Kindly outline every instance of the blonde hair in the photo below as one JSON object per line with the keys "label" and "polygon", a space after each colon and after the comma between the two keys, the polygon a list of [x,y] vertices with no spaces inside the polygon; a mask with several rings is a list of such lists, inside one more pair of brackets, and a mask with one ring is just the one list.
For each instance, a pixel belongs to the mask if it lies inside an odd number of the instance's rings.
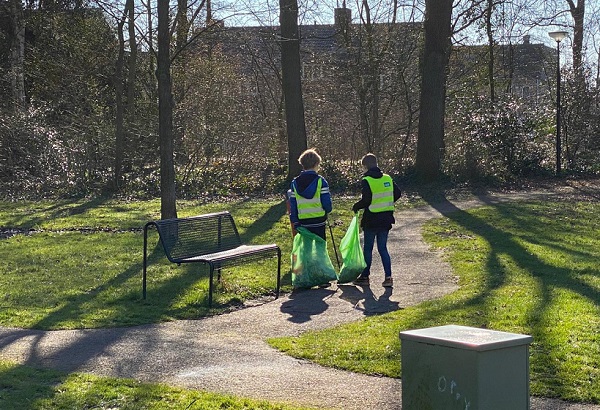
{"label": "blonde hair", "polygon": [[312,169],[319,165],[321,161],[321,157],[319,155],[316,150],[311,148],[304,151],[300,156],[298,160],[302,166],[304,170],[308,169]]}
{"label": "blonde hair", "polygon": [[375,155],[371,153],[368,153],[362,157],[361,162],[363,166],[369,169],[373,168],[378,166],[377,159]]}

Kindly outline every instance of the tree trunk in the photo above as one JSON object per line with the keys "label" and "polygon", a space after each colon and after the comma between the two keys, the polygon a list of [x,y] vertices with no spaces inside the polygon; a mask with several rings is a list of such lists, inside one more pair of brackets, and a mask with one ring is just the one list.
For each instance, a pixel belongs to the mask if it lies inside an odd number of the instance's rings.
{"label": "tree trunk", "polygon": [[490,91],[490,99],[493,108],[495,100],[494,64],[495,66],[494,43],[492,21],[493,14],[494,10],[494,0],[488,0],[487,8],[485,16],[486,34],[487,34],[489,54],[488,61],[488,79]]}
{"label": "tree trunk", "polygon": [[[115,98],[115,152],[114,175],[114,191],[120,190],[123,182],[123,163],[128,151],[126,123],[131,124],[134,115],[135,95],[136,64],[137,56],[137,45],[135,37],[134,8],[134,0],[127,0],[124,7],[123,15],[118,24],[117,31],[119,45],[119,49],[114,78]],[[128,70],[126,92],[124,85],[125,59],[125,49],[124,28],[126,20],[128,25],[129,47],[130,49],[127,66]],[[126,102],[124,102],[124,96],[126,93]]]}
{"label": "tree trunk", "polygon": [[300,154],[307,149],[307,141],[301,81],[301,66],[299,48],[298,19],[298,7],[297,0],[280,0],[281,50],[282,77],[283,93],[285,97],[285,108],[288,145],[288,176],[290,180],[302,170],[298,160]]}
{"label": "tree trunk", "polygon": [[[172,58],[174,62],[172,65],[172,71],[178,79],[173,86],[172,94],[175,107],[184,101],[186,86],[184,78],[186,55],[185,49],[188,43],[188,37],[190,26],[187,14],[188,8],[188,0],[177,0],[177,9],[175,27],[175,49]],[[183,141],[186,132],[185,127],[186,121],[182,120],[177,123],[173,130],[173,142],[179,144]]]}
{"label": "tree trunk", "polygon": [[125,22],[125,18],[127,11],[125,10],[122,17],[117,26],[117,32],[119,48],[115,69],[114,80],[113,78],[115,97],[115,136],[114,171],[113,190],[118,191],[121,186],[121,182],[123,158],[123,151],[125,146],[124,115],[125,110],[123,100],[123,93],[124,89],[123,84],[124,62],[125,48],[125,43],[123,31]]}
{"label": "tree trunk", "polygon": [[[584,28],[585,6],[585,0],[578,0],[578,4],[576,5],[573,0],[567,0],[574,23],[573,44],[572,48],[573,56],[573,68],[579,75],[583,69],[583,46]],[[582,74],[579,78],[585,78]]]}
{"label": "tree trunk", "polygon": [[187,0],[177,0],[176,28],[176,35],[175,39],[177,52],[183,49],[186,45],[188,36],[189,28],[189,23],[187,13],[188,4]]}
{"label": "tree trunk", "polygon": [[134,0],[127,0],[126,4],[126,8],[128,11],[128,25],[129,43],[130,53],[128,59],[127,99],[127,115],[130,123],[135,113],[135,91],[137,67],[137,45],[135,25],[135,13]]}
{"label": "tree trunk", "polygon": [[23,12],[21,0],[12,0],[10,3],[10,8],[13,28],[11,50],[11,81],[15,111],[19,111],[25,108],[25,93],[24,70],[25,27],[23,20]]}
{"label": "tree trunk", "polygon": [[447,71],[451,42],[451,28],[452,0],[427,0],[424,28],[425,42],[421,66],[422,77],[420,103],[419,127],[416,162],[416,171],[419,178],[426,182],[435,181],[441,174],[441,163],[444,146],[444,120]]}
{"label": "tree trunk", "polygon": [[161,213],[161,219],[177,218],[176,205],[175,174],[173,152],[173,109],[172,88],[170,72],[170,48],[169,11],[169,0],[158,0],[157,4],[158,14],[158,47],[157,70],[156,74],[158,82],[159,112],[160,167]]}
{"label": "tree trunk", "polygon": [[[587,84],[584,69],[583,52],[585,8],[585,0],[578,0],[576,5],[573,0],[567,0],[573,21],[573,39],[572,43],[574,83],[569,92],[576,96],[582,96],[586,95]],[[567,118],[564,110],[558,110],[558,115],[560,115],[560,122],[557,118],[557,126],[562,125],[562,129],[559,130],[563,135],[567,161],[567,167],[572,168],[574,160],[573,156],[576,151],[571,149],[572,144],[577,145],[577,141],[584,136],[581,135],[582,130],[586,129],[586,118],[590,113],[591,106],[582,102],[586,99],[581,97],[578,105],[577,114]]]}
{"label": "tree trunk", "polygon": [[153,18],[152,1],[148,0],[146,4],[146,18],[147,34],[147,38],[148,54],[150,55],[149,64],[149,72],[152,76],[155,74],[154,63],[154,57],[157,57],[155,52],[154,43],[154,33]]}

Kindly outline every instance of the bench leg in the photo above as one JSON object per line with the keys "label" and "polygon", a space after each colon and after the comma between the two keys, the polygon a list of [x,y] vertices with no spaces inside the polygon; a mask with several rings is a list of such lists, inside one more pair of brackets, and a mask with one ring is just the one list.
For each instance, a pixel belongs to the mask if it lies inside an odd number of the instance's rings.
{"label": "bench leg", "polygon": [[144,226],[143,235],[143,265],[142,292],[142,296],[144,300],[146,299],[147,267],[147,253],[148,233],[148,229],[154,223],[150,222]]}
{"label": "bench leg", "polygon": [[142,289],[142,297],[145,301],[146,297],[146,290],[147,284],[146,286],[147,278],[147,262],[146,237],[144,237],[144,242],[143,263],[143,268]]}
{"label": "bench leg", "polygon": [[213,263],[209,263],[210,270],[209,279],[209,288],[208,307],[211,308],[212,306],[213,284],[213,279],[215,267]]}
{"label": "bench leg", "polygon": [[280,291],[281,277],[281,251],[278,247],[277,251],[278,257],[278,265],[277,276],[276,295],[276,299],[279,298]]}

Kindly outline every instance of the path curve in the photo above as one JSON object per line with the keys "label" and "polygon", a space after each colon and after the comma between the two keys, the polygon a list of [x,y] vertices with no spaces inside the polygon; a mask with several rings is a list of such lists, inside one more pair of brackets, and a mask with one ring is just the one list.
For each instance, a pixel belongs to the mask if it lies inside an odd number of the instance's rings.
{"label": "path curve", "polygon": [[[502,201],[521,199],[515,195],[497,195],[464,202],[447,203],[434,207],[427,206],[397,212],[397,224],[390,233],[389,246],[392,255],[396,288],[385,291],[378,282],[382,279],[381,263],[375,251],[371,289],[344,285],[323,289],[295,292],[270,302],[213,317],[126,328],[62,331],[46,331],[0,328],[0,357],[29,365],[49,367],[71,372],[84,372],[104,376],[122,377],[254,398],[308,405],[320,408],[355,410],[373,409],[382,410],[401,409],[401,379],[369,376],[323,367],[307,361],[295,359],[269,347],[265,341],[268,337],[301,334],[307,331],[327,328],[343,323],[359,320],[369,315],[391,311],[444,295],[458,288],[449,265],[423,242],[420,231],[424,222],[445,212]],[[548,399],[532,398],[531,409],[536,410],[600,410],[600,406],[579,405]]]}

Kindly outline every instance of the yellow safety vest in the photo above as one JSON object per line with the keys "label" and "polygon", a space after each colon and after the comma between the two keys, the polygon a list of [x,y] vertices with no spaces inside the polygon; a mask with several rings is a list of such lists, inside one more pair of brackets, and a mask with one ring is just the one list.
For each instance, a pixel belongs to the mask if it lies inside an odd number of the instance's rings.
{"label": "yellow safety vest", "polygon": [[294,184],[294,193],[296,198],[298,211],[298,218],[301,219],[317,218],[320,217],[325,216],[326,213],[322,206],[321,201],[321,197],[322,179],[318,177],[317,187],[313,198],[305,198],[299,195]]}
{"label": "yellow safety vest", "polygon": [[362,178],[368,182],[368,183],[372,193],[372,198],[370,206],[368,207],[369,211],[375,213],[394,210],[394,190],[392,177],[384,173],[381,178],[375,178],[368,176]]}

